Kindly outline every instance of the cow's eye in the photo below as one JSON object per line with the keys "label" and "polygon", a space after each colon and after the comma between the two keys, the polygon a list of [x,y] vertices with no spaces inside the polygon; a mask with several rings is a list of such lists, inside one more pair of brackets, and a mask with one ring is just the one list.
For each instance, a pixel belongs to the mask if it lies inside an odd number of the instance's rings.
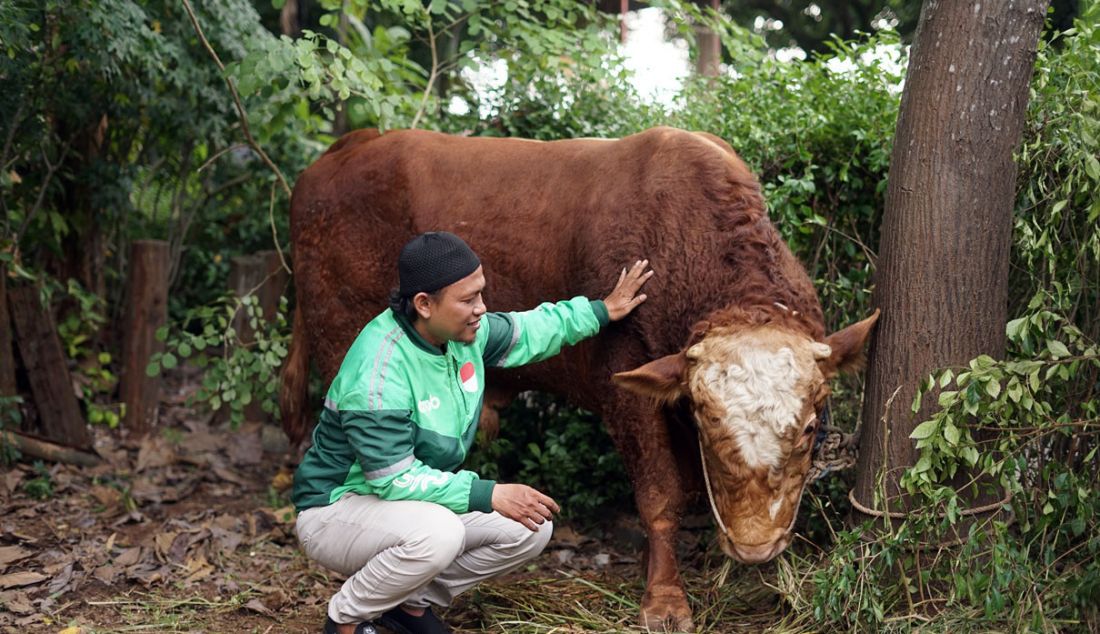
{"label": "cow's eye", "polygon": [[816,424],[817,418],[815,417],[807,424],[804,430],[804,435],[809,435],[814,433],[816,429]]}

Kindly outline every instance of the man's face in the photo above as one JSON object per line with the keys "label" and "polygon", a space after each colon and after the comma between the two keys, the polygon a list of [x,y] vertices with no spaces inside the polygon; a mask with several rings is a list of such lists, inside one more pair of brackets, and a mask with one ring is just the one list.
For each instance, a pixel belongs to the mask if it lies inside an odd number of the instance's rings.
{"label": "man's face", "polygon": [[428,342],[439,347],[449,341],[471,343],[475,340],[482,316],[487,311],[481,295],[486,283],[482,267],[479,266],[475,271],[466,277],[442,289],[435,298],[425,293],[418,294],[413,301],[421,318],[417,322],[417,329]]}

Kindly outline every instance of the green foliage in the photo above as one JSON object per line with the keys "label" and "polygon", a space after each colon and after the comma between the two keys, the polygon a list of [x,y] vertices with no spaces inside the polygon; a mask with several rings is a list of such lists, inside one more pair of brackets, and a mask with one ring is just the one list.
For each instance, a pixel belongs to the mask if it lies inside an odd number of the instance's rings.
{"label": "green foliage", "polygon": [[20,396],[0,396],[0,465],[10,465],[17,461],[22,453],[13,445],[9,443],[7,437],[2,433],[7,429],[18,429],[23,419],[21,408],[23,400]]}
{"label": "green foliage", "polygon": [[[174,330],[164,327],[157,331],[158,339],[165,342],[165,351],[153,355],[146,370],[150,377],[174,369],[185,360],[205,369],[200,389],[190,398],[191,403],[206,403],[212,410],[227,409],[231,425],[235,428],[244,421],[245,408],[255,400],[265,413],[278,417],[278,371],[288,352],[290,330],[286,318],[286,297],[281,297],[276,315],[266,317],[255,295],[240,297],[226,296],[211,305],[190,309]],[[252,335],[242,340],[240,330],[245,327]]]}
{"label": "green foliage", "polygon": [[579,521],[592,523],[607,515],[610,509],[629,507],[631,490],[622,462],[598,418],[590,413],[564,405],[543,394],[527,392],[501,412],[500,436],[492,443],[477,443],[468,460],[467,467],[487,478],[528,484],[553,497],[562,508],[562,516]]}
{"label": "green foliage", "polygon": [[78,397],[85,410],[88,422],[114,428],[118,426],[124,405],[111,401],[119,382],[118,376],[112,371],[112,355],[104,349],[97,335],[108,322],[105,301],[101,297],[89,292],[72,279],[63,287],[54,280],[46,279],[47,304],[61,303],[72,309],[63,311],[56,328],[66,357],[74,366],[72,373],[73,381],[79,392]]}
{"label": "green foliage", "polygon": [[23,483],[22,488],[27,495],[35,499],[42,500],[49,500],[53,495],[54,491],[51,472],[42,461],[36,460],[33,466],[36,476],[33,478]]}

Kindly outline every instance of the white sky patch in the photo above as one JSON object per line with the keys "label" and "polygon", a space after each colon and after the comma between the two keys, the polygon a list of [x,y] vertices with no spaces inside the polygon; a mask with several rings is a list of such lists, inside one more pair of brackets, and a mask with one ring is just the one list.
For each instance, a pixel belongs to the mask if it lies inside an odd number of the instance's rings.
{"label": "white sky patch", "polygon": [[[626,13],[627,40],[621,47],[625,68],[630,71],[631,82],[643,100],[673,108],[684,81],[693,71],[687,42],[679,37],[666,38],[665,17],[661,9],[651,7]],[[507,62],[499,59],[480,59],[471,51],[475,66],[461,70],[463,78],[473,86],[481,98],[480,116],[488,117],[498,105],[492,97],[507,81]],[[883,44],[868,52],[858,61],[858,65],[868,65],[877,61],[883,69],[903,77],[905,70],[902,60],[906,51],[902,46]],[[808,58],[804,50],[795,46],[776,49],[772,53],[780,62],[794,62]],[[833,57],[826,62],[827,69],[839,73],[856,72],[857,62],[849,58]],[[782,21],[758,17],[753,26],[758,33],[782,29]],[[455,98],[446,106],[449,111],[458,114],[467,113],[470,106],[463,99]],[[805,11],[812,17],[821,9],[812,3]],[[736,78],[737,72],[723,64],[722,72]],[[890,21],[884,20],[875,28],[888,26]],[[900,81],[896,90],[899,94],[903,86]]]}
{"label": "white sky patch", "polygon": [[665,36],[665,18],[660,8],[647,8],[626,13],[627,36],[621,50],[626,60],[625,67],[632,72],[632,83],[642,98],[670,106],[684,81],[692,71],[687,42],[679,37],[669,41]]}

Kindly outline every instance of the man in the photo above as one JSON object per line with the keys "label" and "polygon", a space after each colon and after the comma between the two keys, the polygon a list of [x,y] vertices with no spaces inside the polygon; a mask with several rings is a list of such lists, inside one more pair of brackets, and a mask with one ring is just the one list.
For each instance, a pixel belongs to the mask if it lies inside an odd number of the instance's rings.
{"label": "man", "polygon": [[481,581],[514,570],[544,550],[552,531],[551,518],[560,509],[552,498],[523,484],[499,484],[459,468],[475,436],[484,391],[486,367],[513,367],[542,360],[599,331],[607,322],[622,319],[647,298],[638,290],[652,275],[643,259],[624,271],[607,299],[591,301],[581,297],[519,313],[487,313],[481,296],[486,282],[479,259],[459,237],[442,231],[418,235],[403,248],[398,261],[399,285],[391,297],[391,307],[366,325],[350,348],[328,392],[312,443],[296,473],[293,497],[298,513],[296,531],[306,555],[349,578],[330,601],[324,632],[331,634],[373,634],[373,620],[400,634],[450,632],[429,606],[447,606],[455,596]]}

